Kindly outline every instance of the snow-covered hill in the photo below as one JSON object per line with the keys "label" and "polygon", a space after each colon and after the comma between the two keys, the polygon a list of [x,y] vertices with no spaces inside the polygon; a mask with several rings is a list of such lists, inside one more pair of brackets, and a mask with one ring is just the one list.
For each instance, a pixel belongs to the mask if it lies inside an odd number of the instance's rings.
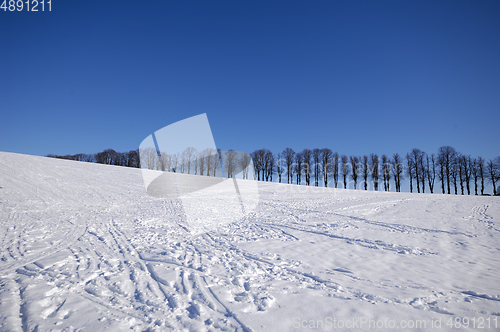
{"label": "snow-covered hill", "polygon": [[299,187],[285,184],[259,183],[260,200],[257,209],[242,220],[196,237],[186,233],[184,212],[180,201],[154,198],[147,195],[140,170],[0,152],[0,331],[246,331],[361,330],[465,330],[470,329],[491,330],[500,329],[500,199],[489,197],[394,193]]}

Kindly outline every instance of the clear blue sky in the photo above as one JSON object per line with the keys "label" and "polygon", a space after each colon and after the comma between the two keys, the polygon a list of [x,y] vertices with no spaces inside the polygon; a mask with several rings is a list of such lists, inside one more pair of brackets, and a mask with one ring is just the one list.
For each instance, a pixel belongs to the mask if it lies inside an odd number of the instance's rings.
{"label": "clear blue sky", "polygon": [[111,148],[121,152],[136,149],[146,136],[171,123],[202,113],[207,113],[217,146],[223,150],[232,149],[248,152],[264,147],[278,153],[288,146],[295,149],[328,147],[337,152],[348,155],[405,153],[416,147],[430,153],[448,144],[463,153],[488,159],[500,155],[500,1],[323,1],[317,0],[255,1],[84,1],[52,0],[52,12],[0,12],[0,150],[34,155],[92,153]]}

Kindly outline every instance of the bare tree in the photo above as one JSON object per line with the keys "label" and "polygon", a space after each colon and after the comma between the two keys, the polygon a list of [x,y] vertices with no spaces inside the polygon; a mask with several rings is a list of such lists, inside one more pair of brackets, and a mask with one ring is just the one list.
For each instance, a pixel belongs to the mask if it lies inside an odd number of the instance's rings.
{"label": "bare tree", "polygon": [[[264,181],[264,175],[263,177],[264,169],[264,151],[262,148],[251,153],[251,155],[258,181]],[[261,178],[261,174],[262,172],[262,176]]]}
{"label": "bare tree", "polygon": [[410,193],[414,192],[413,191],[413,185],[414,167],[414,163],[412,158],[409,153],[406,156],[407,163],[408,169],[407,167],[407,172],[409,177]]}
{"label": "bare tree", "polygon": [[204,150],[205,151],[201,151],[198,156],[199,161],[198,162],[199,171],[200,175],[204,175],[205,170],[206,166],[206,160],[207,156],[206,155],[206,151]]}
{"label": "bare tree", "polygon": [[446,169],[444,157],[440,154],[438,154],[437,161],[439,168],[439,174],[438,174],[442,189],[442,194],[444,194],[446,193],[445,189],[446,181],[446,173],[445,169]]}
{"label": "bare tree", "polygon": [[214,163],[214,159],[217,159],[216,153],[217,153],[214,149],[208,148],[207,148],[202,151],[200,158],[200,166],[199,164],[200,170],[200,174],[203,175],[206,168],[207,174],[205,175],[210,176],[211,171],[213,163]]}
{"label": "bare tree", "polygon": [[453,148],[449,146],[444,146],[439,148],[438,159],[443,166],[445,175],[446,175],[447,193],[450,194],[450,177],[453,165],[453,162],[455,158],[456,154],[456,150]]}
{"label": "bare tree", "polygon": [[496,197],[497,193],[496,182],[499,178],[500,174],[499,168],[500,168],[498,164],[500,163],[500,157],[498,157],[497,160],[489,160],[486,165],[487,174],[489,182],[492,183],[493,189],[493,193]]}
{"label": "bare tree", "polygon": [[199,154],[198,152],[195,152],[192,157],[192,167],[194,171],[194,175],[196,175],[198,174],[199,166],[200,161]]}
{"label": "bare tree", "polygon": [[185,149],[184,151],[180,152],[179,155],[179,160],[180,162],[179,169],[176,170],[176,172],[185,173],[187,169],[187,154]]}
{"label": "bare tree", "polygon": [[[118,153],[117,154],[117,165],[125,167],[128,165],[128,153],[126,152],[120,152]],[[80,155],[81,157],[81,154]]]}
{"label": "bare tree", "polygon": [[475,195],[478,195],[478,186],[479,172],[476,158],[472,158],[470,163],[471,173],[471,175],[474,181],[474,189]]}
{"label": "bare tree", "polygon": [[354,189],[357,189],[358,172],[359,158],[356,156],[350,156],[350,162],[352,171],[351,172],[351,177],[354,183]]}
{"label": "bare tree", "polygon": [[[80,154],[78,154],[78,161],[80,161],[84,162],[86,157],[87,157],[87,155],[82,153]],[[128,151],[127,153],[123,153],[125,156],[125,164],[122,166],[128,166],[129,155]]]}
{"label": "bare tree", "polygon": [[[117,152],[112,149],[107,149],[99,153],[97,153],[96,158],[96,162],[98,163],[112,165],[116,165],[117,163]],[[64,159],[68,159],[70,158],[66,158]]]}
{"label": "bare tree", "polygon": [[[265,165],[265,149],[260,149],[251,153],[256,173],[257,173],[257,180],[260,181],[264,181]],[[261,171],[262,173],[262,178],[261,175]]]}
{"label": "bare tree", "polygon": [[382,171],[384,186],[384,191],[390,191],[390,187],[391,169],[391,165],[389,160],[387,156],[385,154],[381,156],[382,164]]}
{"label": "bare tree", "polygon": [[180,154],[178,151],[176,154],[172,155],[172,168],[173,172],[177,172],[178,171],[177,167],[178,168],[179,163],[181,160]]}
{"label": "bare tree", "polygon": [[427,165],[425,161],[427,157],[427,155],[425,152],[421,151],[419,158],[419,164],[418,171],[420,172],[419,177],[421,182],[422,192],[423,193],[425,193],[425,189],[427,176],[428,171],[426,165],[427,167]]}
{"label": "bare tree", "polygon": [[332,171],[333,165],[331,162],[332,156],[332,152],[331,150],[327,148],[323,148],[321,151],[321,156],[322,170],[324,183],[325,187],[328,187],[328,173]]}
{"label": "bare tree", "polygon": [[461,195],[464,195],[464,187],[465,177],[465,173],[464,156],[460,154],[458,154],[457,157],[457,162],[458,176],[461,189]]}
{"label": "bare tree", "polygon": [[312,152],[312,151],[308,149],[304,149],[301,153],[303,158],[303,164],[302,169],[306,178],[306,185],[310,185],[311,168]]}
{"label": "bare tree", "polygon": [[431,156],[426,155],[426,172],[427,172],[426,176],[428,181],[430,192],[433,193],[434,191],[434,187],[436,175],[437,175],[436,170],[436,156],[433,154],[429,155]]}
{"label": "bare tree", "polygon": [[449,164],[451,179],[452,177],[452,182],[454,186],[454,191],[456,196],[458,193],[458,189],[457,191],[458,185],[458,180],[457,182],[459,171],[459,166],[458,159],[456,155],[454,155],[452,160],[450,160],[450,166]]}
{"label": "bare tree", "polygon": [[339,175],[339,156],[337,152],[334,152],[332,156],[333,175],[334,181],[334,187],[337,188]]}
{"label": "bare tree", "polygon": [[[210,176],[212,174],[216,177],[216,170],[220,163],[218,154],[217,150],[209,148],[205,148],[201,153],[199,157],[200,161],[199,160],[200,175],[204,175],[206,169],[206,176]],[[174,155],[172,161],[172,165],[173,169],[177,168]]]}
{"label": "bare tree", "polygon": [[211,170],[214,178],[215,177],[217,176],[217,171],[220,170],[222,174],[222,170],[221,159],[220,150],[218,149],[212,149],[213,153],[211,159],[210,157],[211,163]]}
{"label": "bare tree", "polygon": [[349,171],[348,158],[346,155],[342,155],[341,158],[341,168],[343,179],[344,185],[344,189],[347,189],[347,177],[348,177],[350,172]]}
{"label": "bare tree", "polygon": [[107,164],[112,165],[119,165],[119,153],[112,149],[108,149],[103,152],[107,153],[107,158],[109,158]]}
{"label": "bare tree", "polygon": [[183,164],[185,164],[183,167],[185,172],[188,174],[190,174],[191,170],[191,165],[193,157],[196,151],[197,150],[193,147],[188,147],[184,150],[183,155]]}
{"label": "bare tree", "polygon": [[275,165],[275,161],[274,156],[270,150],[266,149],[264,149],[264,163],[265,177],[266,181],[271,181],[272,183],[272,176],[274,171]]}
{"label": "bare tree", "polygon": [[400,192],[401,190],[401,181],[403,176],[404,170],[403,160],[402,159],[398,153],[394,153],[392,160],[392,164],[394,179],[395,182],[396,192]]}
{"label": "bare tree", "polygon": [[481,195],[484,195],[484,187],[485,189],[484,183],[486,171],[485,165],[485,161],[482,157],[478,157],[477,161],[478,173],[478,174],[481,179]]}
{"label": "bare tree", "polygon": [[[146,169],[152,170],[156,169],[157,163],[157,150],[151,147],[147,147],[149,148],[140,149],[140,154],[141,164],[143,168],[148,168]],[[101,158],[98,153],[97,158]]]}
{"label": "bare tree", "polygon": [[379,179],[379,158],[377,154],[370,154],[371,177],[373,181],[375,191],[378,191]]}
{"label": "bare tree", "polygon": [[292,168],[294,159],[295,152],[294,150],[290,148],[286,148],[283,152],[283,156],[285,159],[285,161],[287,169],[287,183],[289,183],[289,184],[293,182],[293,172]]}
{"label": "bare tree", "polygon": [[[127,159],[128,163],[127,166],[130,167],[139,168],[140,166],[140,160],[139,151],[138,149],[136,150],[131,150],[126,154],[128,154]],[[93,156],[91,155],[84,155],[84,161],[90,161],[85,158],[88,158],[88,156]]]}
{"label": "bare tree", "polygon": [[417,192],[420,193],[420,187],[422,176],[424,173],[421,168],[423,164],[422,163],[423,152],[420,150],[416,148],[414,148],[410,154],[411,159],[412,157],[413,174],[415,178],[417,187]]}
{"label": "bare tree", "polygon": [[251,157],[247,153],[243,153],[238,161],[238,164],[239,166],[242,170],[242,178],[244,179],[248,179],[248,176],[251,164],[250,165]]}
{"label": "bare tree", "polygon": [[161,152],[161,154],[158,158],[158,160],[159,166],[161,171],[169,171],[170,169],[170,162],[171,156],[169,155],[165,152]]}
{"label": "bare tree", "polygon": [[[84,154],[82,158],[82,161],[87,162],[96,162],[96,158],[95,154]],[[136,153],[135,154],[133,157],[134,162],[133,165],[135,166],[129,166],[132,167],[139,167],[140,161],[139,161],[140,159],[138,150],[132,150]]]}
{"label": "bare tree", "polygon": [[233,178],[235,170],[236,170],[238,165],[237,156],[237,152],[233,150],[229,150],[225,152],[225,154],[224,167],[227,179],[228,178]]}
{"label": "bare tree", "polygon": [[297,185],[300,185],[302,180],[301,178],[303,167],[303,157],[302,153],[297,153],[295,156],[295,165],[296,181]]}
{"label": "bare tree", "polygon": [[270,180],[272,183],[273,179],[273,175],[277,173],[278,171],[278,161],[277,156],[276,154],[272,154],[272,159],[270,159]]}
{"label": "bare tree", "polygon": [[367,190],[368,184],[368,177],[370,173],[368,157],[369,156],[365,155],[361,157],[361,173],[363,177],[364,190]]}
{"label": "bare tree", "polygon": [[260,181],[260,173],[261,167],[260,162],[258,158],[258,150],[255,150],[250,154],[253,161],[254,166],[255,170],[255,172],[257,175],[257,180]]}
{"label": "bare tree", "polygon": [[314,149],[313,150],[313,154],[314,172],[315,186],[319,186],[319,178],[320,168],[321,150],[316,148]]}
{"label": "bare tree", "polygon": [[472,159],[469,154],[469,156],[464,156],[463,164],[464,163],[465,180],[467,192],[468,195],[470,195],[470,183],[472,172],[472,163],[473,163]]}
{"label": "bare tree", "polygon": [[277,166],[276,164],[277,173],[279,178],[279,182],[280,184],[282,180],[283,168],[284,159],[283,161],[283,155],[282,153],[278,153],[277,156]]}

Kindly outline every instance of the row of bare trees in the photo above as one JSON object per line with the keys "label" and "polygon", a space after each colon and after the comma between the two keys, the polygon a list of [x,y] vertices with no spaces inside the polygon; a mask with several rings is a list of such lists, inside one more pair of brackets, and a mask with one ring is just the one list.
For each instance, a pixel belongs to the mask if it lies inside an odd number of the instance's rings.
{"label": "row of bare trees", "polygon": [[[366,191],[370,185],[376,192],[382,182],[384,191],[390,191],[392,182],[396,192],[401,192],[401,181],[408,175],[410,192],[425,193],[427,189],[434,194],[436,181],[440,181],[442,194],[467,194],[484,195],[485,183],[491,183],[494,195],[500,194],[497,184],[500,180],[500,157],[487,161],[480,157],[473,157],[459,153],[453,147],[444,146],[439,149],[437,154],[428,154],[416,148],[403,157],[397,153],[391,156],[374,154],[359,156],[340,155],[330,149],[305,149],[297,153],[290,147],[275,155],[268,149],[255,150],[250,155],[232,150],[224,151],[209,149],[198,151],[191,146],[176,154],[159,153],[153,148],[149,148],[120,153],[110,149],[94,154],[81,154],[60,156],[48,154],[48,157],[130,167],[142,167],[148,169],[211,176],[221,176],[221,160],[225,177],[230,178],[241,172],[245,180],[254,173],[254,179],[261,181],[272,181],[275,174],[281,184],[286,174],[286,182],[306,185],[339,187],[347,188],[351,182],[354,189],[358,189],[358,185]],[[253,161],[255,173],[249,171],[250,160]]]}
{"label": "row of bare trees", "polygon": [[101,152],[93,154],[83,154],[83,153],[72,155],[65,155],[61,156],[52,154],[46,155],[48,157],[78,161],[99,163],[104,164],[140,168],[139,150],[132,150],[128,152],[117,152],[112,149],[107,149]]}
{"label": "row of bare trees", "polygon": [[493,195],[499,194],[496,186],[500,176],[500,156],[494,160],[486,161],[480,157],[476,158],[458,153],[454,148],[447,146],[442,146],[436,154],[428,154],[418,149],[414,149],[407,154],[405,158],[397,153],[391,156],[374,154],[359,156],[352,156],[340,155],[328,148],[320,149],[306,149],[296,152],[289,147],[276,155],[267,149],[256,150],[251,154],[258,180],[271,182],[275,173],[281,183],[286,175],[286,183],[292,183],[319,186],[321,181],[325,187],[331,186],[337,188],[340,184],[346,189],[351,182],[354,189],[358,189],[358,184],[366,191],[371,183],[374,190],[379,190],[379,185],[383,184],[383,191],[390,191],[393,183],[396,192],[401,192],[401,182],[407,174],[411,192],[415,191],[425,193],[427,188],[433,194],[436,180],[440,181],[442,193],[450,194],[452,186],[455,194],[461,193],[470,195],[474,184],[474,194],[484,195],[485,182],[491,183],[493,187]]}
{"label": "row of bare trees", "polygon": [[162,151],[159,156],[155,148],[150,147],[140,150],[140,157],[142,164],[142,168],[165,171],[199,175],[216,176],[217,170],[219,167],[219,158],[217,150],[213,149],[207,149],[198,153],[195,148],[191,147],[186,148],[184,151],[173,154],[168,154]]}
{"label": "row of bare trees", "polygon": [[159,155],[155,148],[151,147],[139,150],[132,150],[128,152],[122,153],[109,149],[103,151],[95,154],[84,154],[66,155],[62,156],[51,154],[47,155],[47,157],[105,164],[130,167],[141,167],[147,169],[198,175],[215,176],[221,176],[221,160],[223,160],[224,172],[225,177],[231,178],[241,172],[242,179],[248,179],[250,174],[249,169],[251,158],[248,154],[231,150],[227,151],[223,151],[212,149],[206,149],[202,151],[198,151],[192,147],[188,147],[184,151],[173,154],[168,154],[162,151]]}
{"label": "row of bare trees", "polygon": [[486,181],[492,184],[494,195],[500,194],[497,190],[497,182],[500,177],[500,157],[493,159],[487,161],[480,157],[473,157],[459,153],[452,147],[448,146],[444,146],[439,149],[437,156],[433,154],[429,155],[418,149],[414,149],[406,156],[408,167],[408,172],[410,179],[410,191],[412,191],[412,180],[414,179],[416,183],[418,192],[425,192],[426,186],[426,181],[429,185],[429,190],[433,192],[434,182],[436,178],[440,181],[442,193],[450,194],[452,185],[454,194],[458,194],[459,189],[462,196],[466,192],[469,196],[472,191],[471,185],[474,184],[474,195],[479,193],[484,196],[485,182]]}
{"label": "row of bare trees", "polygon": [[148,169],[182,173],[187,174],[211,176],[220,176],[221,170],[221,160],[223,166],[224,176],[231,179],[241,172],[242,179],[248,179],[250,174],[249,169],[251,159],[248,154],[235,151],[234,150],[224,151],[212,149],[206,149],[199,151],[192,147],[188,147],[184,151],[173,154],[168,154],[162,151],[159,155],[155,148],[150,147],[140,150],[140,159],[142,163],[142,167]]}
{"label": "row of bare trees", "polygon": [[296,152],[290,148],[286,148],[284,151],[275,155],[267,149],[256,150],[251,154],[258,180],[272,181],[273,174],[277,174],[279,183],[283,181],[286,173],[287,183],[311,185],[328,187],[331,182],[336,189],[341,182],[346,189],[351,181],[355,190],[361,183],[366,191],[371,180],[374,188],[378,189],[381,176],[386,192],[390,190],[390,179],[394,180],[396,191],[401,191],[401,182],[404,170],[403,160],[398,153],[390,157],[383,155],[380,159],[377,154],[364,155],[360,157],[341,155],[327,148],[321,149],[305,149],[300,152]]}

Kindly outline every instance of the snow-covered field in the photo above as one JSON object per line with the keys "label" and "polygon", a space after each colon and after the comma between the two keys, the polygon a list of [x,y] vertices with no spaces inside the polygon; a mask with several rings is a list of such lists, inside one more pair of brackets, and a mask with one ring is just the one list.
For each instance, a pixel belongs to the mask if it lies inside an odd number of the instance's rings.
{"label": "snow-covered field", "polygon": [[147,195],[140,170],[0,152],[0,331],[240,331],[393,330],[498,330],[500,326],[500,203],[499,197],[488,197],[395,193],[302,187],[259,182],[260,201],[257,209],[242,220],[195,237],[186,232],[185,217],[180,200],[155,199]]}

